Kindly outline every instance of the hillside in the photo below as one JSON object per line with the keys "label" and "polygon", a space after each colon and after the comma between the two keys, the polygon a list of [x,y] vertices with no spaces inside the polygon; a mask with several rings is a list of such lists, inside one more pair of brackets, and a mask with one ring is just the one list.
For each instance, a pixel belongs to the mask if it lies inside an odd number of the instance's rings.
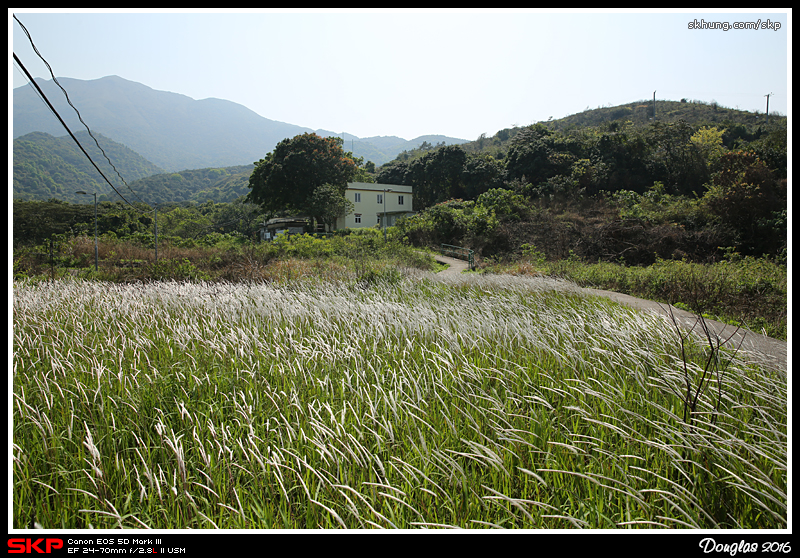
{"label": "hillside", "polygon": [[[87,197],[74,193],[79,190],[98,193],[100,198],[119,199],[102,177],[69,136],[55,137],[45,132],[32,132],[13,140],[13,198],[24,200],[46,200],[51,198],[78,203],[86,203]],[[95,132],[96,138],[116,168],[129,184],[138,179],[165,171],[155,165],[127,147]],[[124,185],[86,131],[74,133],[92,159],[123,195],[132,202],[139,201]]]}
{"label": "hillside", "polygon": [[[241,104],[219,99],[195,100],[185,95],[157,90],[117,76],[109,76],[95,80],[59,78],[61,85],[68,91],[70,98],[92,130],[125,145],[156,165],[168,171],[251,164],[270,152],[279,141],[315,130],[264,118]],[[13,137],[17,138],[32,132],[44,132],[57,137],[66,133],[30,85],[13,89]],[[426,137],[409,140],[398,138],[364,138],[316,129],[321,136],[341,136],[356,156],[379,165],[393,159],[399,152],[417,147]],[[38,84],[73,131],[84,129],[61,91],[52,80],[37,79]],[[462,143],[467,140],[441,137],[448,143]]]}
{"label": "hillside", "polygon": [[[756,126],[764,124],[766,120],[764,113],[747,111],[722,106],[715,102],[708,102],[684,99],[680,101],[661,100],[655,99],[656,121],[667,123],[683,120],[691,125],[702,124],[708,125],[730,123],[745,126]],[[565,131],[572,128],[601,126],[615,121],[632,123],[636,125],[645,125],[653,122],[653,100],[641,100],[623,105],[590,109],[549,122],[548,127],[555,131]],[[785,116],[771,115],[771,119],[785,119]]]}
{"label": "hillside", "polygon": [[[764,113],[746,111],[721,106],[716,103],[693,100],[670,101],[656,99],[656,122],[667,124],[675,123],[682,120],[693,127],[706,126],[715,126],[726,129],[726,134],[729,142],[734,138],[743,138],[747,141],[753,139],[753,131],[767,122]],[[589,129],[614,132],[629,126],[636,128],[646,127],[654,122],[652,117],[653,109],[652,100],[641,100],[622,105],[590,109],[571,115],[541,123],[551,131],[566,133]],[[486,153],[500,159],[504,158],[513,139],[525,127],[515,127],[501,130],[491,137],[484,137],[463,144],[462,148],[468,153]],[[787,119],[784,115],[770,114],[770,125],[785,125]]]}
{"label": "hillside", "polygon": [[175,173],[167,173],[155,175],[138,180],[131,184],[132,188],[151,204],[176,203],[188,202],[203,203],[207,201],[222,202],[233,202],[238,198],[250,192],[249,185],[249,179],[253,169],[253,164],[230,167],[187,170]]}

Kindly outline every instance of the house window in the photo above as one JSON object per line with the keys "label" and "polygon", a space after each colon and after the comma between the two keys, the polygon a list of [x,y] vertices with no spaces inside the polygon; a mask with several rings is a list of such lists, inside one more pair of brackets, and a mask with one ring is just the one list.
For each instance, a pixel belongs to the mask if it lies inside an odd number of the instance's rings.
{"label": "house window", "polygon": [[404,196],[400,195],[398,197],[398,205],[404,205]]}
{"label": "house window", "polygon": [[361,222],[361,214],[355,214],[355,223],[360,224]]}
{"label": "house window", "polygon": [[354,193],[355,198],[354,202],[359,203],[361,202],[361,195],[359,192],[355,192],[357,193]]}
{"label": "house window", "polygon": [[383,194],[377,194],[377,203],[382,204],[383,202]]}

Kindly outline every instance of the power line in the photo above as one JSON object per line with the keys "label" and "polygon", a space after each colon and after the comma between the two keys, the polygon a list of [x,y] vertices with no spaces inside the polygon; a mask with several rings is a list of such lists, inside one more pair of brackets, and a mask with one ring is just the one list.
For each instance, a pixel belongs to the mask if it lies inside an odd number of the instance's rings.
{"label": "power line", "polygon": [[30,74],[27,69],[14,52],[13,55],[14,59],[24,72],[39,94],[51,111],[57,118],[68,133],[87,158],[104,179],[119,196],[134,209],[138,209],[125,198],[108,179],[102,171],[92,159],[77,139],[64,121],[52,105],[49,100]]}
{"label": "power line", "polygon": [[[31,45],[34,51],[44,63],[48,69],[50,73],[54,83],[62,90],[69,105],[73,108],[77,115],[81,123],[83,124],[91,138],[93,139],[98,148],[102,153],[105,158],[122,181],[134,196],[141,202],[149,206],[146,202],[139,197],[131,188],[125,180],[102,148],[90,129],[83,119],[79,111],[73,104],[69,97],[68,93],[64,88],[58,81],[50,65],[47,61],[38,50],[34,43],[30,34],[27,29],[22,23],[16,16],[15,14],[12,14],[13,17],[21,27],[25,33],[28,38]],[[18,62],[21,66],[21,64],[21,63],[15,54],[14,57]],[[51,110],[58,116],[54,109],[51,105]],[[41,94],[42,98],[46,99],[42,92]],[[78,141],[73,135],[73,139],[78,143]],[[66,129],[66,124],[62,121],[62,123]],[[104,177],[109,184],[111,184],[105,176]],[[112,186],[119,195],[119,192]],[[124,198],[120,193],[120,197]],[[84,149],[81,147],[82,151]],[[85,155],[87,153],[84,151]],[[92,161],[93,165],[95,163]],[[96,169],[98,167],[95,165]],[[36,87],[38,88],[38,84]]]}

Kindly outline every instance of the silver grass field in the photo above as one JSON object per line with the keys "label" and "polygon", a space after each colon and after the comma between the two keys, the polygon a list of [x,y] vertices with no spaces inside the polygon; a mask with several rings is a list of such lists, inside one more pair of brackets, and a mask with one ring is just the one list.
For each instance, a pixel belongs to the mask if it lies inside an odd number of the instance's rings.
{"label": "silver grass field", "polygon": [[13,283],[12,498],[13,528],[312,529],[520,529],[787,528],[787,372],[757,367],[742,353],[715,351],[701,338],[681,346],[679,333],[669,320],[582,294],[573,284],[553,279],[483,274],[443,279],[429,273],[406,271],[392,279],[239,283],[167,282],[124,284],[74,280]]}

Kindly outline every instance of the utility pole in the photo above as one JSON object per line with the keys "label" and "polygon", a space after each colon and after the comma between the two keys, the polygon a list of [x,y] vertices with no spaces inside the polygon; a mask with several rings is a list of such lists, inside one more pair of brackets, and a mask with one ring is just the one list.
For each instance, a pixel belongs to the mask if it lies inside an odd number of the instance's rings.
{"label": "utility pole", "polygon": [[154,208],[154,236],[155,258],[155,262],[158,263],[158,232],[157,219],[158,221],[157,212],[157,205]]}
{"label": "utility pole", "polygon": [[[94,192],[94,212],[95,230],[94,247],[95,263],[95,267],[96,273],[98,270],[98,235],[97,212],[97,194],[98,193]],[[85,195],[89,195],[86,191],[76,191],[76,194]]]}
{"label": "utility pole", "polygon": [[769,97],[775,94],[773,93],[771,93],[764,96],[767,98],[766,105],[766,125],[768,125],[769,115]]}
{"label": "utility pole", "polygon": [[656,116],[656,91],[654,91],[653,98],[653,119],[655,122]]}
{"label": "utility pole", "polygon": [[392,189],[384,188],[383,191],[383,199],[384,211],[382,220],[384,236],[384,242],[386,242],[387,236],[387,219],[388,221],[386,210],[386,193],[394,191]]}

